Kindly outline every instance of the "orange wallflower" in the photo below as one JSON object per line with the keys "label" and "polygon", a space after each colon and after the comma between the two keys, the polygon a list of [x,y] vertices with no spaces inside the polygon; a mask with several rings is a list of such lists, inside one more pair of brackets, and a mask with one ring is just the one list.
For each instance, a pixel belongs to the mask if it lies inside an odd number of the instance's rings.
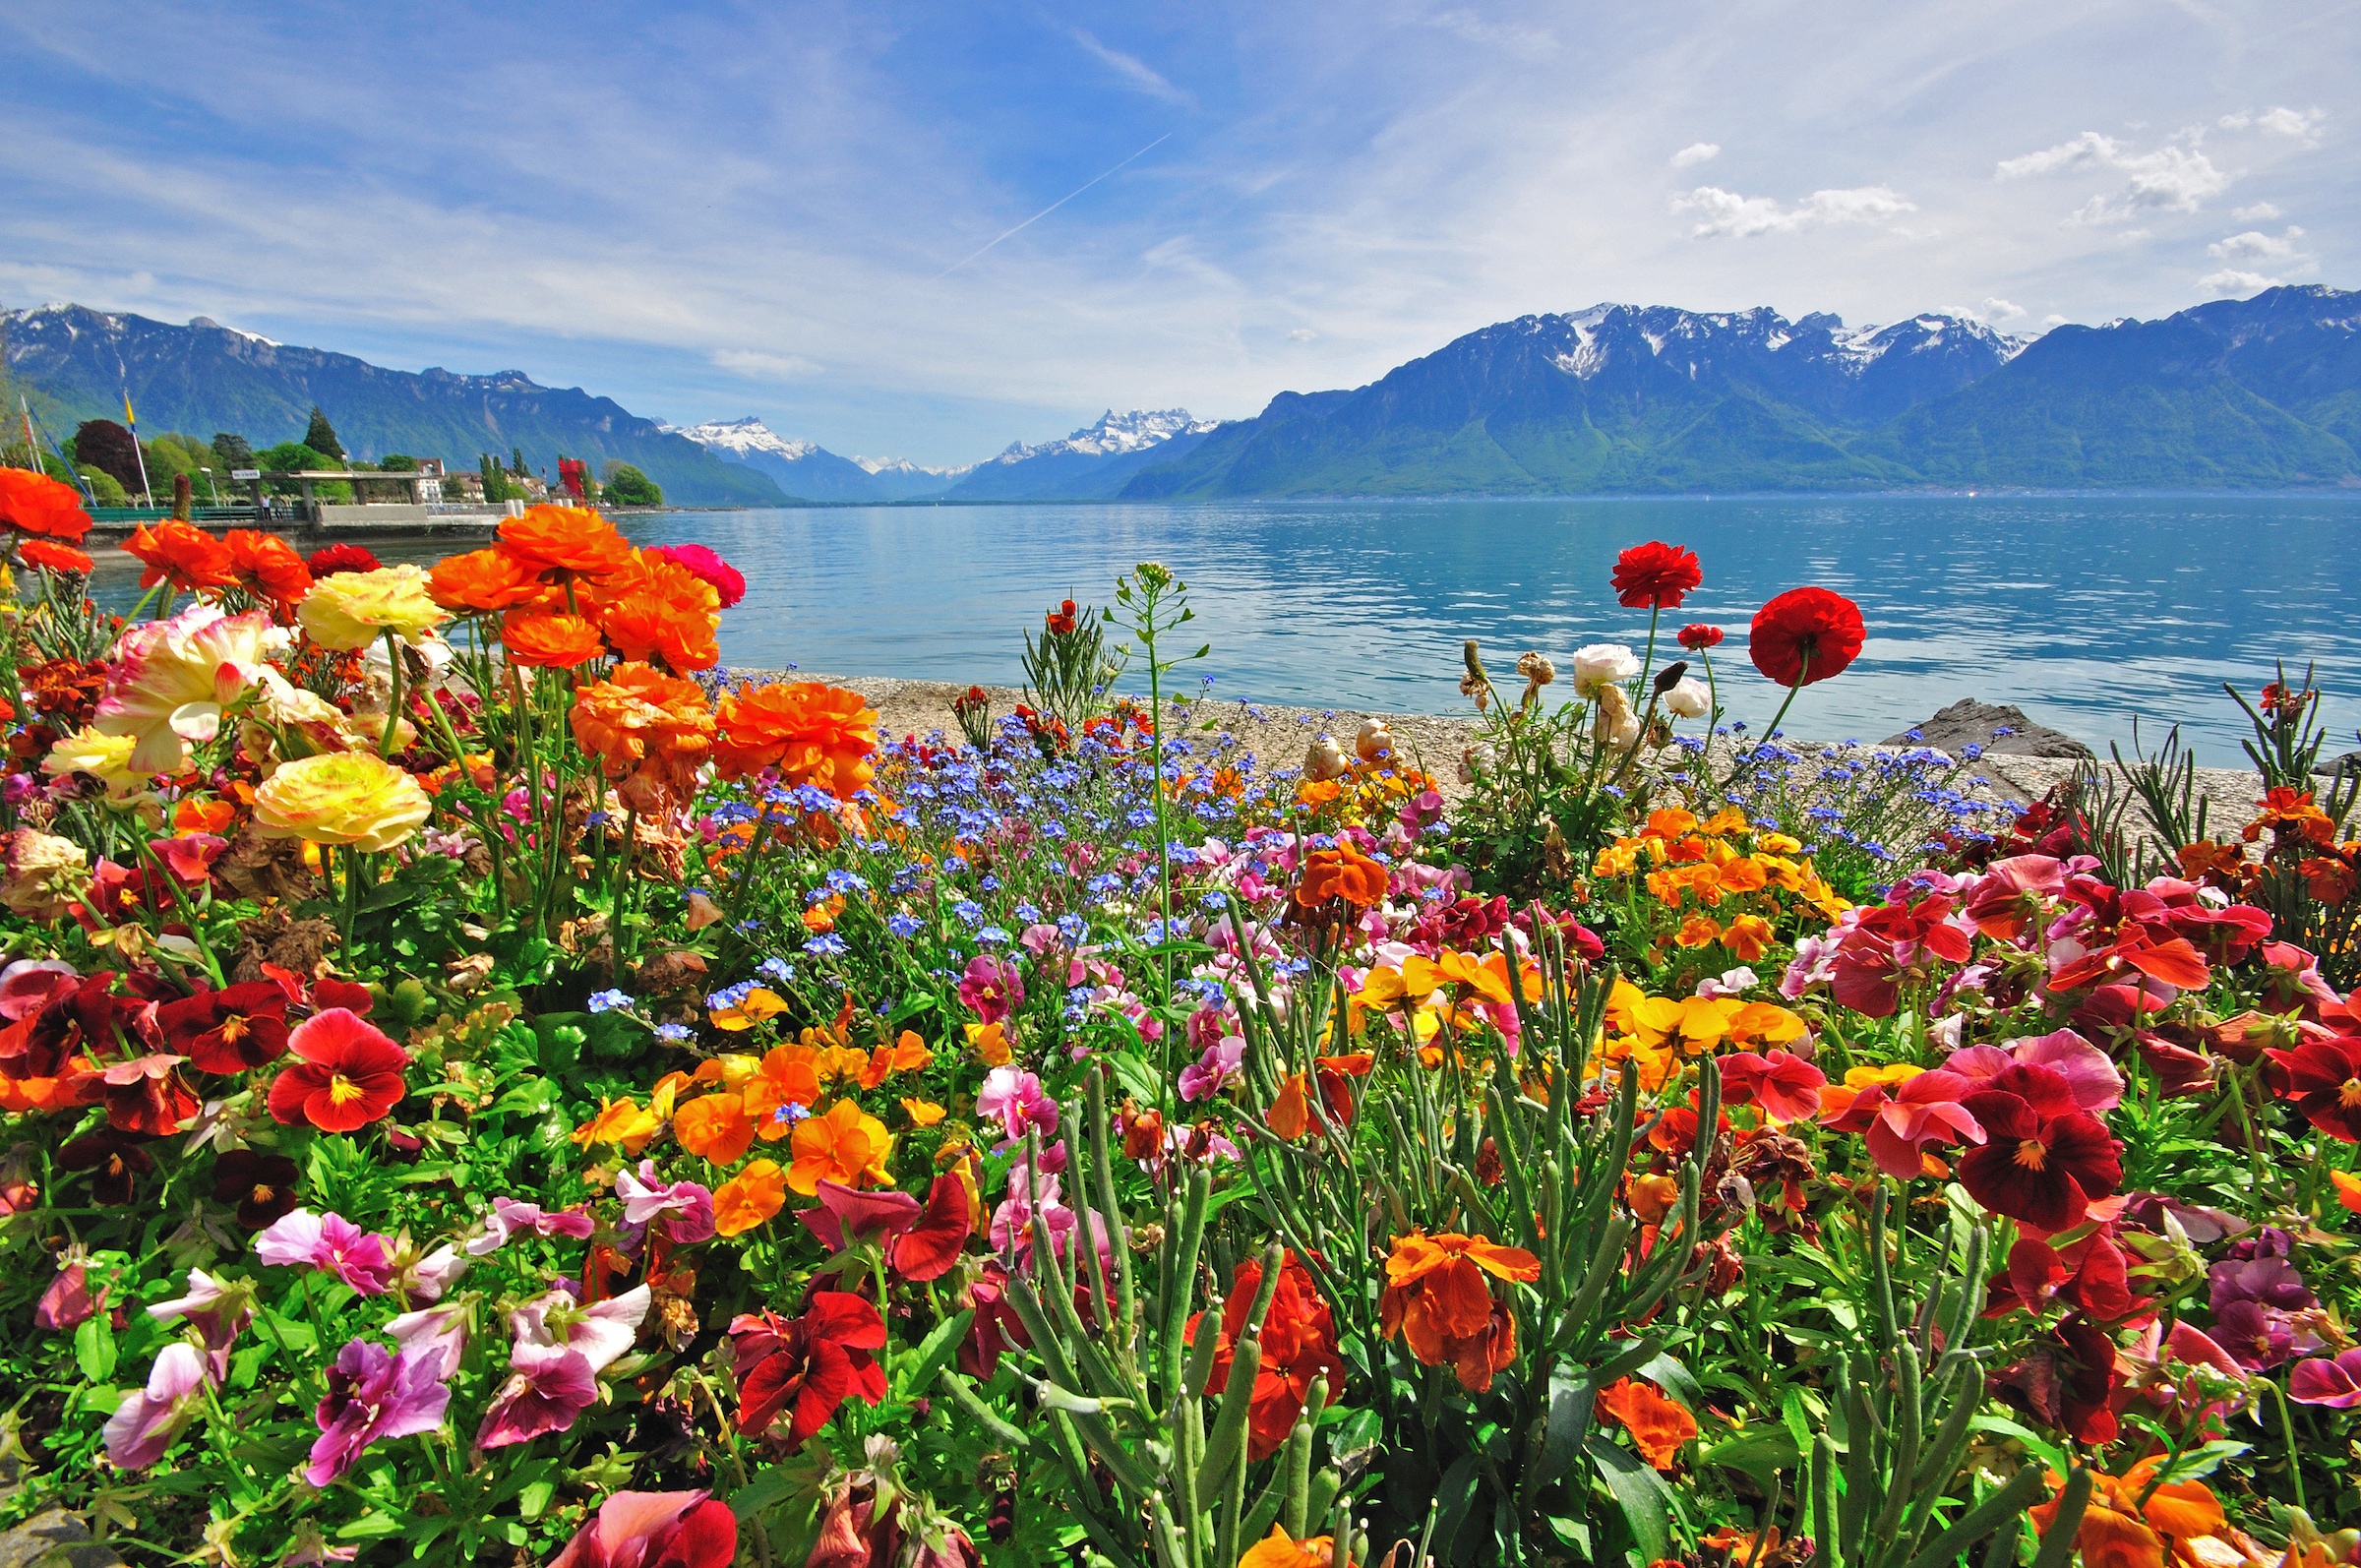
{"label": "orange wallflower", "polygon": [[1301,881],[1294,894],[1294,902],[1305,909],[1314,909],[1334,898],[1358,908],[1366,908],[1383,899],[1387,884],[1387,870],[1348,841],[1341,841],[1332,849],[1311,851],[1305,862]]}
{"label": "orange wallflower", "polygon": [[767,1159],[757,1159],[712,1192],[715,1232],[722,1236],[734,1236],[768,1222],[784,1208],[786,1184],[780,1166]]}
{"label": "orange wallflower", "polygon": [[294,606],[310,592],[314,579],[303,558],[280,537],[252,529],[230,529],[223,537],[235,582],[257,601],[271,605],[276,618],[284,622],[292,616]]}
{"label": "orange wallflower", "polygon": [[510,611],[503,619],[501,640],[511,663],[525,667],[564,669],[577,667],[602,655],[606,645],[595,624],[579,616],[531,610]]}
{"label": "orange wallflower", "polygon": [[541,607],[563,603],[563,595],[539,581],[538,569],[529,561],[491,547],[447,558],[430,570],[428,589],[438,604],[456,613],[498,613],[520,607]]}
{"label": "orange wallflower", "polygon": [[673,1129],[677,1140],[688,1153],[717,1165],[733,1164],[753,1146],[757,1122],[748,1111],[743,1095],[726,1091],[697,1098],[683,1105],[673,1114]]}
{"label": "orange wallflower", "polygon": [[624,570],[631,564],[633,549],[620,532],[595,511],[561,506],[544,505],[528,508],[522,515],[506,519],[499,528],[497,549],[543,576],[566,578],[601,577]]}
{"label": "orange wallflower", "polygon": [[892,1139],[878,1120],[850,1099],[838,1101],[826,1114],[807,1117],[795,1124],[793,1136],[794,1161],[788,1175],[788,1185],[801,1195],[815,1195],[822,1179],[853,1187],[891,1182],[883,1164],[891,1150]]}
{"label": "orange wallflower", "polygon": [[738,779],[776,765],[789,785],[814,784],[844,800],[870,784],[875,772],[870,759],[877,750],[877,714],[857,693],[809,682],[743,688],[720,698],[715,758],[725,779]]}
{"label": "orange wallflower", "polygon": [[41,537],[27,537],[18,542],[20,555],[27,565],[62,574],[74,573],[87,574],[92,571],[94,564],[89,555],[72,545]]}
{"label": "orange wallflower", "polygon": [[140,526],[122,548],[145,564],[140,585],[149,588],[167,581],[178,591],[224,586],[235,579],[231,551],[221,540],[189,522],[169,518]]}
{"label": "orange wallflower", "polygon": [[1663,1472],[1677,1465],[1680,1446],[1698,1434],[1699,1426],[1691,1413],[1649,1383],[1624,1376],[1598,1395],[1595,1408],[1599,1420],[1613,1419],[1631,1431],[1641,1457],[1652,1467]]}
{"label": "orange wallflower", "polygon": [[1386,1339],[1403,1334],[1413,1354],[1423,1365],[1451,1364],[1468,1392],[1487,1391],[1494,1373],[1512,1363],[1515,1357],[1515,1318],[1507,1303],[1493,1298],[1485,1275],[1508,1281],[1532,1282],[1540,1277],[1540,1261],[1524,1249],[1500,1246],[1478,1235],[1414,1233],[1394,1239],[1386,1267],[1387,1282],[1381,1299],[1381,1335]]}
{"label": "orange wallflower", "polygon": [[[2179,1548],[2228,1528],[2224,1513],[2210,1489],[2195,1480],[2162,1483],[2142,1503],[2149,1480],[2162,1456],[2143,1461],[2119,1478],[2092,1472],[2092,1489],[2075,1540],[2087,1568],[2158,1568],[2169,1561],[2188,1563],[2206,1561]],[[2063,1478],[2053,1472],[2049,1478],[2053,1492],[2048,1501],[2028,1511],[2037,1529],[2046,1536],[2060,1507]],[[2175,1550],[2168,1556],[2164,1538],[2171,1538]]]}
{"label": "orange wallflower", "polygon": [[695,792],[696,774],[713,744],[714,719],[695,682],[669,677],[639,662],[620,664],[605,681],[587,683],[577,688],[571,721],[577,744],[600,758],[606,776],[617,783],[627,805],[650,814],[681,809]]}

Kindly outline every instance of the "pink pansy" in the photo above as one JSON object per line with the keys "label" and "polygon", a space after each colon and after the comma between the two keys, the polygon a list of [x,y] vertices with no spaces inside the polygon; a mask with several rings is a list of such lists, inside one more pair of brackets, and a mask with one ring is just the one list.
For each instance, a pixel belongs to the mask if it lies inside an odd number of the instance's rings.
{"label": "pink pansy", "polygon": [[408,1300],[431,1302],[439,1300],[470,1265],[471,1260],[448,1241],[421,1255],[408,1241],[406,1235],[391,1255],[390,1289],[400,1293]]}
{"label": "pink pansy", "polygon": [[1725,1099],[1732,1105],[1754,1104],[1773,1124],[1810,1119],[1819,1114],[1826,1075],[1818,1066],[1782,1049],[1763,1055],[1743,1052],[1727,1054],[1719,1059]]}
{"label": "pink pansy", "polygon": [[318,1215],[304,1208],[288,1213],[255,1237],[255,1251],[262,1263],[284,1266],[310,1266],[330,1271],[361,1296],[384,1295],[391,1287],[392,1268],[388,1238],[379,1234],[362,1232],[357,1225],[333,1212]]}
{"label": "pink pansy", "polygon": [[497,1251],[517,1235],[586,1238],[592,1234],[595,1226],[588,1214],[574,1210],[547,1212],[536,1205],[500,1197],[493,1199],[493,1212],[485,1218],[483,1232],[465,1241],[466,1252],[481,1257]]}
{"label": "pink pansy", "polygon": [[106,1292],[103,1288],[94,1297],[88,1288],[87,1263],[81,1257],[73,1257],[64,1263],[36,1302],[34,1320],[36,1326],[48,1332],[69,1332],[95,1315],[103,1304]]}
{"label": "pink pansy", "polygon": [[686,1180],[667,1184],[658,1181],[653,1160],[642,1160],[636,1175],[626,1169],[616,1176],[616,1193],[623,1199],[626,1223],[645,1227],[662,1214],[671,1216],[666,1222],[668,1234],[675,1243],[690,1244],[710,1238],[715,1233],[711,1190],[699,1183]]}
{"label": "pink pansy", "polygon": [[435,1305],[398,1315],[385,1324],[385,1332],[402,1352],[434,1361],[438,1379],[448,1379],[457,1368],[465,1347],[471,1310],[464,1301]]}
{"label": "pink pansy", "polygon": [[1944,1062],[1944,1070],[1971,1079],[1973,1088],[1980,1088],[2009,1067],[2020,1064],[2046,1067],[2066,1079],[2078,1108],[2095,1116],[2120,1105],[2125,1080],[2104,1052],[2071,1029],[2060,1029],[2048,1035],[2013,1040],[2003,1047],[1977,1046],[1958,1050]]}
{"label": "pink pansy", "polygon": [[327,1374],[328,1391],[315,1411],[321,1433],[311,1448],[304,1478],[314,1486],[325,1487],[344,1476],[365,1449],[377,1441],[439,1429],[450,1398],[437,1356],[395,1352],[370,1341],[356,1338],[344,1346]]}
{"label": "pink pansy", "polygon": [[1020,973],[1014,961],[990,954],[979,954],[966,965],[957,989],[960,999],[987,1024],[1003,1020],[1024,1003],[1025,994]]}
{"label": "pink pansy", "polygon": [[1958,1074],[1938,1069],[1918,1074],[1898,1087],[1875,1086],[1886,1094],[1864,1132],[1866,1146],[1880,1169],[1900,1179],[1912,1179],[1922,1174],[1921,1148],[1927,1144],[1983,1143],[1983,1128],[1959,1101],[1976,1086]]}
{"label": "pink pansy", "polygon": [[228,846],[228,840],[218,835],[207,833],[190,833],[151,841],[150,848],[185,885],[200,886],[210,878],[213,862]]}
{"label": "pink pansy", "polygon": [[1244,1038],[1236,1035],[1218,1039],[1206,1047],[1197,1061],[1182,1068],[1179,1075],[1179,1091],[1184,1102],[1210,1099],[1219,1094],[1229,1081],[1241,1074],[1245,1047]]}
{"label": "pink pansy", "polygon": [[552,1563],[550,1568],[727,1568],[737,1555],[737,1522],[732,1509],[700,1490],[656,1493],[625,1490],[609,1494],[601,1504],[596,1519],[586,1523]]}
{"label": "pink pansy", "polygon": [[121,1470],[141,1470],[157,1463],[201,1406],[200,1392],[207,1380],[205,1359],[194,1346],[181,1342],[165,1346],[152,1365],[145,1389],[126,1398],[104,1423],[103,1432],[109,1461]]}
{"label": "pink pansy", "polygon": [[644,1284],[614,1298],[581,1308],[563,1291],[545,1294],[510,1314],[515,1339],[510,1359],[511,1376],[495,1396],[476,1436],[477,1447],[488,1449],[526,1441],[544,1432],[565,1430],[597,1400],[597,1373],[628,1351],[651,1302],[650,1289]]}
{"label": "pink pansy", "polygon": [[181,1320],[198,1330],[212,1367],[212,1377],[217,1382],[228,1376],[229,1352],[244,1329],[252,1322],[255,1288],[250,1281],[221,1282],[208,1275],[204,1270],[191,1268],[186,1296],[151,1304],[146,1310],[159,1322]]}
{"label": "pink pansy", "polygon": [[1028,1132],[1038,1131],[1045,1139],[1058,1128],[1058,1105],[1045,1091],[1037,1075],[1009,1066],[992,1068],[978,1094],[976,1105],[978,1117],[999,1122],[1009,1144],[1021,1142]]}
{"label": "pink pansy", "polygon": [[2291,1374],[2288,1397],[2298,1402],[2341,1409],[2361,1406],[2361,1348],[2344,1352],[2335,1357],[2307,1359],[2298,1363]]}
{"label": "pink pansy", "polygon": [[2064,870],[2060,862],[2046,855],[2030,854],[1995,861],[1976,881],[1965,904],[1965,914],[1984,936],[2013,941],[2038,924],[2050,900],[2064,891]]}
{"label": "pink pansy", "polygon": [[910,1229],[925,1210],[915,1197],[895,1189],[858,1190],[824,1179],[817,1186],[818,1205],[797,1211],[797,1218],[834,1253],[844,1250],[848,1236],[859,1240],[875,1235],[893,1235]]}

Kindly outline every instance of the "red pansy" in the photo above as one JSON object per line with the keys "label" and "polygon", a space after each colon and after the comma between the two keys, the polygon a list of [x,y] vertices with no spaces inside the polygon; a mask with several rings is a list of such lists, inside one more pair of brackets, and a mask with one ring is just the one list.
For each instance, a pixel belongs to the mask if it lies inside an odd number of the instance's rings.
{"label": "red pansy", "polygon": [[199,1071],[224,1075],[233,1074],[266,1064],[283,1053],[288,1041],[287,1000],[279,986],[268,981],[252,981],[162,1004],[157,1018],[171,1049],[187,1056]]}
{"label": "red pansy", "polygon": [[887,1390],[884,1374],[872,1354],[886,1345],[886,1329],[876,1305],[847,1292],[814,1291],[805,1314],[791,1321],[766,1310],[738,1317],[730,1326],[740,1400],[737,1423],[741,1432],[760,1433],[792,1406],[788,1446],[799,1446],[821,1428],[847,1397],[859,1396],[872,1406],[881,1402]]}
{"label": "red pansy", "polygon": [[384,1116],[404,1096],[403,1070],[411,1059],[405,1051],[346,1007],[331,1007],[298,1026],[287,1038],[287,1045],[302,1061],[282,1071],[272,1085],[268,1105],[273,1117],[284,1124],[304,1120],[325,1131],[351,1132]]}

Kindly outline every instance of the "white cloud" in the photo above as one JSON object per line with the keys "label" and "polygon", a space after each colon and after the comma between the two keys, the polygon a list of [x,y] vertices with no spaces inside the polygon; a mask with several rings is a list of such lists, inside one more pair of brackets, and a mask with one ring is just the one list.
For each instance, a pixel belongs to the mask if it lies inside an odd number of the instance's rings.
{"label": "white cloud", "polygon": [[2300,111],[2281,105],[2259,113],[2239,112],[2222,116],[2217,123],[2223,129],[2235,131],[2253,129],[2297,140],[2308,147],[2317,145],[2318,133],[2327,119],[2325,112],[2317,108]]}
{"label": "white cloud", "polygon": [[1427,19],[1427,25],[1449,31],[1466,41],[1503,50],[1529,60],[1544,59],[1557,54],[1558,43],[1553,33],[1544,30],[1490,22],[1471,10],[1458,9],[1440,13]]}
{"label": "white cloud", "polygon": [[1917,208],[1888,187],[1878,186],[1816,191],[1790,208],[1767,197],[1746,197],[1709,185],[1672,198],[1672,211],[1701,214],[1691,237],[1750,237],[1831,223],[1880,223]]}
{"label": "white cloud", "polygon": [[1308,342],[1314,340],[1318,334],[1312,330],[1300,328],[1291,331],[1288,334],[1290,340],[1298,342]]}
{"label": "white cloud", "polygon": [[2009,179],[2036,176],[2094,162],[2111,164],[2121,155],[2119,143],[2099,133],[2087,131],[2069,141],[2048,149],[2000,161],[1996,168],[1996,178]]}
{"label": "white cloud", "polygon": [[2128,183],[2112,196],[2094,196],[2067,220],[2078,225],[2126,221],[2143,210],[2196,211],[2204,199],[2227,190],[2232,177],[2216,167],[2197,146],[2200,132],[2183,132],[2187,145],[2171,142],[2146,152],[2133,152],[2117,140],[2096,132],[2088,131],[2053,147],[2000,161],[1995,168],[1996,179],[2009,180],[2042,176],[2082,167],[2105,167],[2128,173]]}
{"label": "white cloud", "polygon": [[2199,285],[2222,296],[2240,296],[2252,294],[2278,285],[2281,279],[2249,271],[2225,270],[2206,275],[2199,280]]}
{"label": "white cloud", "polygon": [[1128,87],[1149,96],[1178,105],[1193,105],[1193,97],[1135,56],[1106,45],[1087,30],[1076,29],[1070,33],[1075,42],[1109,69]]}
{"label": "white cloud", "polygon": [[2209,246],[2207,251],[2216,259],[2228,263],[2263,262],[2282,262],[2296,259],[2299,253],[2295,242],[2306,232],[2300,227],[2291,225],[2279,236],[2275,237],[2257,231],[2249,231],[2227,237]]}
{"label": "white cloud", "polygon": [[1719,145],[1706,142],[1697,142],[1682,149],[1670,156],[1670,165],[1676,168],[1685,168],[1708,161],[1719,155],[1722,150]]}
{"label": "white cloud", "polygon": [[2281,210],[2268,201],[2234,210],[2231,215],[2234,221],[2251,222],[2273,220],[2283,215]]}
{"label": "white cloud", "polygon": [[823,370],[820,365],[802,356],[745,349],[720,349],[710,353],[710,362],[718,368],[753,379],[783,380],[818,375]]}
{"label": "white cloud", "polygon": [[2025,308],[2003,298],[1987,297],[1973,314],[1988,322],[1999,322],[2013,320],[2028,314]]}
{"label": "white cloud", "polygon": [[2042,323],[2044,330],[2050,330],[2065,324],[2070,319],[2061,314],[2053,313],[2044,317]]}

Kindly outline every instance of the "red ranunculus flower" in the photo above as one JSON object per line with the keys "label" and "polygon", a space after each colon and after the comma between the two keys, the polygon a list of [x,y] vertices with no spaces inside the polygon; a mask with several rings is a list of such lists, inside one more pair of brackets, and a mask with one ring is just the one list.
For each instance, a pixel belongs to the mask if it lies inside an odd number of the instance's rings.
{"label": "red ranunculus flower", "polygon": [[1813,684],[1842,673],[1859,653],[1866,633],[1860,610],[1854,602],[1821,587],[1803,587],[1778,595],[1757,612],[1751,626],[1749,656],[1763,676],[1782,686]]}
{"label": "red ranunculus flower", "polygon": [[747,584],[743,574],[706,546],[693,543],[652,547],[647,553],[670,561],[714,588],[722,608],[732,608],[744,598]]}
{"label": "red ranunculus flower", "polygon": [[2275,1090],[2317,1128],[2344,1142],[2361,1142],[2361,1040],[2339,1037],[2304,1040],[2291,1050],[2267,1050],[2270,1076]]}
{"label": "red ranunculus flower", "polygon": [[792,1405],[789,1447],[799,1446],[826,1423],[846,1398],[857,1395],[873,1406],[881,1402],[887,1390],[885,1375],[872,1354],[886,1345],[885,1326],[875,1304],[847,1292],[814,1291],[804,1315],[791,1321],[767,1310],[740,1316],[730,1325],[740,1399],[737,1422],[740,1432],[760,1433]]}
{"label": "red ranunculus flower", "polygon": [[162,1004],[157,1017],[172,1050],[186,1055],[199,1071],[227,1075],[259,1067],[282,1055],[288,1040],[287,999],[281,988],[269,981],[252,981]]}
{"label": "red ranunculus flower", "polygon": [[1961,1157],[1958,1178],[1983,1207],[2053,1234],[2081,1223],[2091,1200],[2111,1195],[2121,1182],[2120,1146],[2097,1117],[2077,1110],[2063,1076],[2047,1068],[2018,1066],[1997,1075],[1986,1089],[1964,1097],[1961,1103],[1985,1130],[1986,1142]]}
{"label": "red ranunculus flower", "polygon": [[327,546],[313,553],[306,561],[307,570],[315,579],[340,573],[360,573],[380,570],[381,564],[374,554],[363,547],[346,542]]}
{"label": "red ranunculus flower", "polygon": [[1656,609],[1679,607],[1687,592],[1701,585],[1702,573],[1698,556],[1683,548],[1654,541],[1625,549],[1618,555],[1610,581],[1623,607]]}
{"label": "red ranunculus flower", "polygon": [[283,1070],[272,1084],[268,1104],[273,1117],[284,1124],[305,1120],[324,1131],[351,1132],[384,1116],[406,1093],[402,1075],[410,1055],[380,1031],[346,1008],[332,1006],[296,1027],[287,1038],[287,1045],[302,1061]]}
{"label": "red ranunculus flower", "polygon": [[1692,651],[1702,651],[1718,645],[1725,639],[1725,632],[1721,627],[1702,623],[1684,625],[1678,632],[1677,638],[1681,646]]}

